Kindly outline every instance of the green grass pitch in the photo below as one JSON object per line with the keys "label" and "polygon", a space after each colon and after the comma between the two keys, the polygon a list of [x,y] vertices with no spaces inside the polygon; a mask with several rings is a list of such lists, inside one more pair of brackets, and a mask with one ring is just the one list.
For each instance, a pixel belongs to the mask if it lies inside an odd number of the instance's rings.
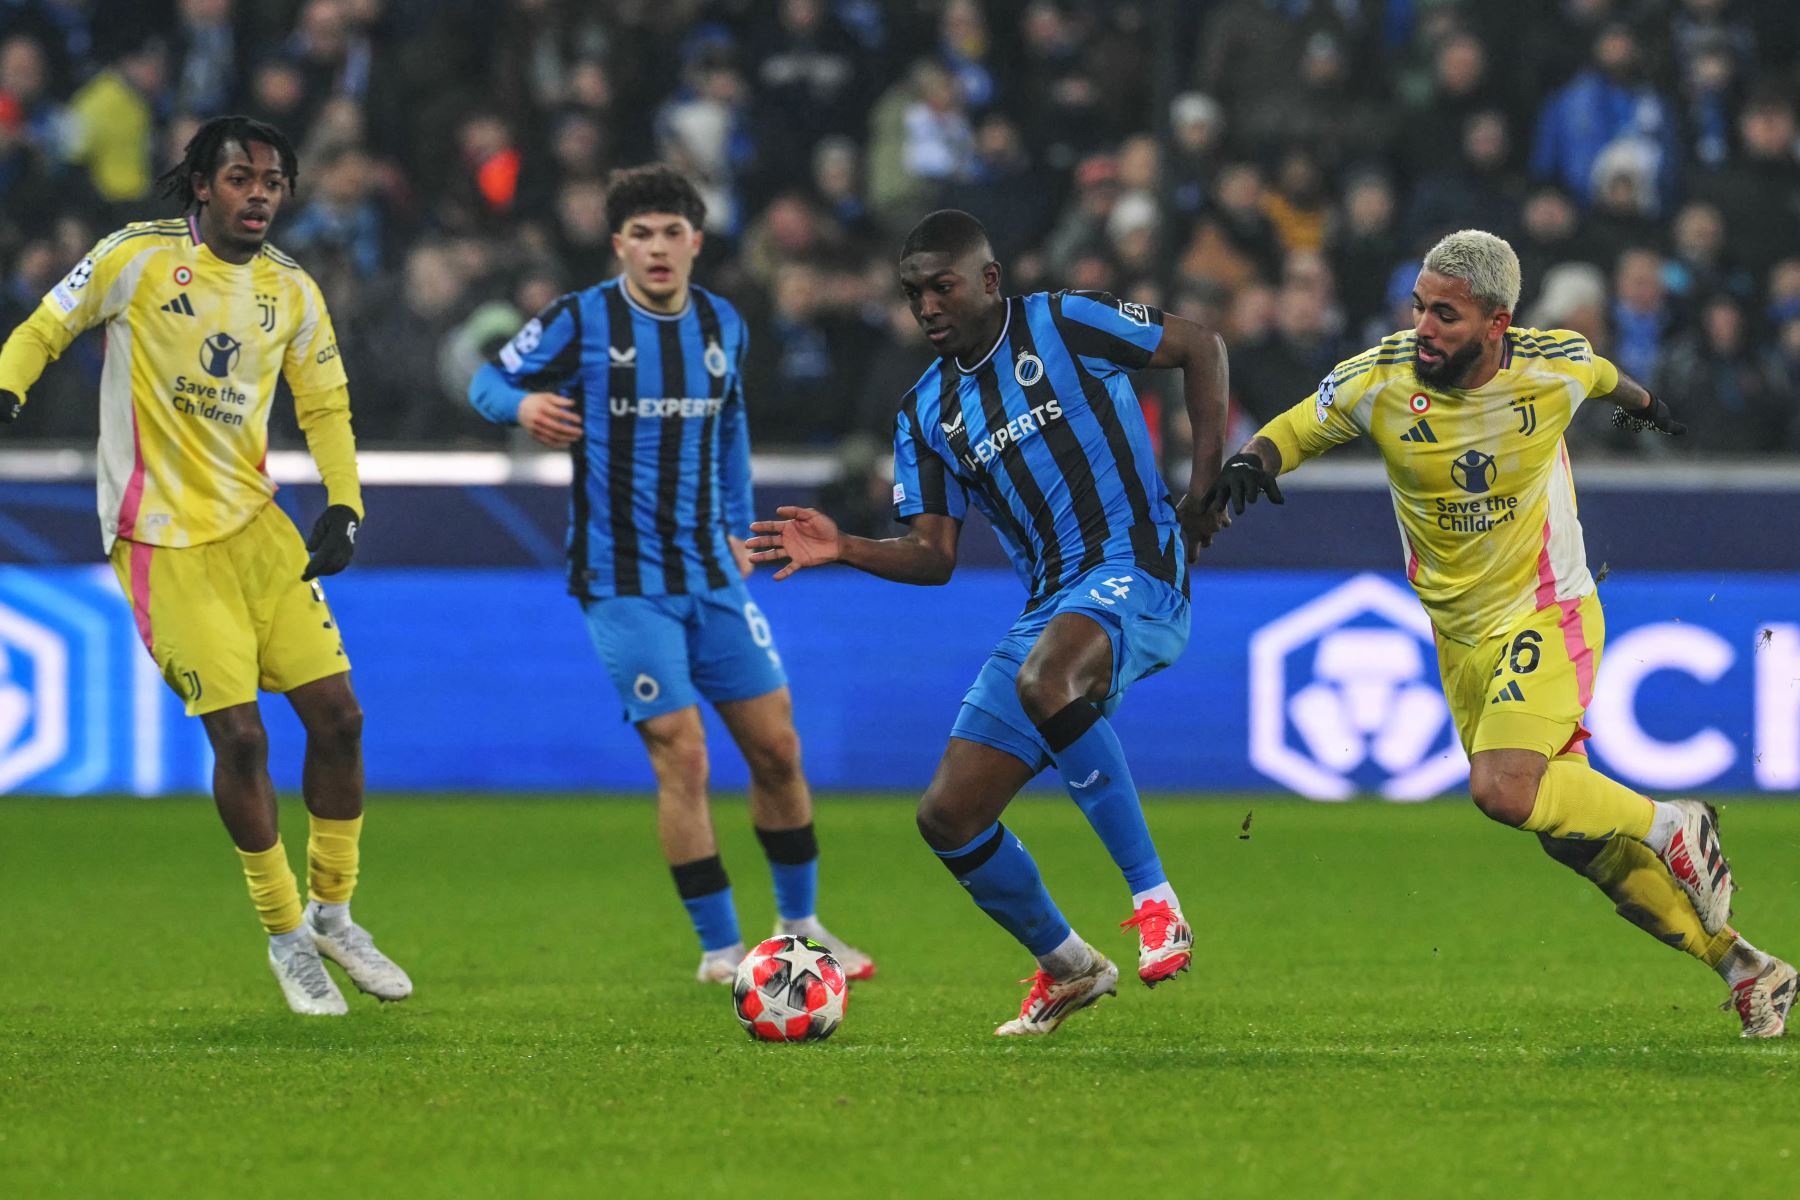
{"label": "green grass pitch", "polygon": [[[915,837],[907,798],[824,798],[822,917],[879,958],[880,977],[857,987],[839,1036],[814,1047],[752,1045],[737,1028],[725,990],[691,982],[697,952],[655,848],[651,807],[641,800],[374,798],[356,912],[417,981],[415,998],[388,1008],[353,993],[348,1019],[296,1019],[283,1008],[226,839],[205,801],[0,800],[0,1197],[1005,1196],[1070,1193],[1283,1197],[1789,1195],[1800,1150],[1800,1047],[1740,1041],[1715,976],[1622,923],[1594,889],[1464,803],[1315,805],[1270,797],[1152,801],[1151,820],[1200,939],[1195,971],[1151,993],[1135,982],[1122,885],[1071,804],[1032,798],[1010,814],[1075,926],[1127,968],[1119,996],[1075,1017],[1052,1039],[1000,1042],[990,1029],[1016,1011],[1029,961],[973,907]],[[1746,800],[1725,806],[1723,838],[1741,882],[1737,919],[1748,936],[1778,953],[1800,954],[1800,803]],[[747,932],[768,929],[773,903],[741,798],[723,798],[718,822]],[[292,855],[305,838],[302,811],[283,809]]]}

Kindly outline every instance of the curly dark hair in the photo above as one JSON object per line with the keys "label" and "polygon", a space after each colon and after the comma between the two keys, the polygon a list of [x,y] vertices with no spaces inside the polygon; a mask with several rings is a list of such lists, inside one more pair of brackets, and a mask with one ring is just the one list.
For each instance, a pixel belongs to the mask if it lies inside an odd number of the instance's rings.
{"label": "curly dark hair", "polygon": [[698,230],[706,217],[706,205],[691,181],[677,170],[662,163],[612,171],[606,182],[606,218],[610,229],[616,234],[634,216],[644,213],[672,213],[686,218]]}
{"label": "curly dark hair", "polygon": [[272,125],[244,115],[227,115],[213,118],[203,123],[186,145],[182,160],[157,179],[159,194],[172,197],[181,202],[184,212],[192,211],[200,205],[193,188],[193,177],[196,173],[209,180],[218,168],[221,151],[228,142],[235,142],[245,148],[252,142],[259,142],[269,146],[277,153],[290,193],[297,182],[297,157],[286,136]]}

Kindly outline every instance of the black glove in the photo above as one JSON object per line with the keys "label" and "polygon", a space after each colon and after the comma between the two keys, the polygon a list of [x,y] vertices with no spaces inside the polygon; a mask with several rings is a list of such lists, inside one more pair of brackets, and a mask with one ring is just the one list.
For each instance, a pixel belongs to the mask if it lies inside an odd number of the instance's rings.
{"label": "black glove", "polygon": [[339,573],[348,566],[354,554],[356,535],[363,519],[351,508],[345,505],[329,505],[317,520],[305,545],[312,555],[302,576],[303,581]]}
{"label": "black glove", "polygon": [[1654,431],[1670,435],[1680,435],[1686,432],[1686,425],[1675,418],[1667,404],[1652,396],[1648,407],[1635,413],[1616,406],[1611,416],[1611,422],[1615,427],[1636,432]]}
{"label": "black glove", "polygon": [[8,424],[13,422],[21,412],[24,402],[22,397],[10,391],[0,390],[0,424]]}
{"label": "black glove", "polygon": [[1272,503],[1283,504],[1284,499],[1274,477],[1265,470],[1259,455],[1240,453],[1227,460],[1217,478],[1200,499],[1200,511],[1223,510],[1229,501],[1238,515],[1244,513],[1246,503],[1255,503],[1260,493],[1267,493]]}

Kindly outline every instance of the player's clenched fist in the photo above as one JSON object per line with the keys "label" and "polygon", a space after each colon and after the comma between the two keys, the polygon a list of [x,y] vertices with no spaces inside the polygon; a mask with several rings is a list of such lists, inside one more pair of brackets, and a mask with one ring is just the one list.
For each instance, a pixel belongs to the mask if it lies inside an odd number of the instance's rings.
{"label": "player's clenched fist", "polygon": [[555,393],[535,392],[525,396],[521,401],[518,413],[519,424],[535,440],[549,447],[560,449],[568,447],[581,437],[583,430],[581,416],[573,400]]}
{"label": "player's clenched fist", "polygon": [[1232,523],[1231,515],[1227,507],[1209,508],[1203,497],[1191,493],[1178,502],[1177,513],[1187,546],[1187,559],[1190,564],[1197,561],[1200,550],[1210,547],[1217,534]]}
{"label": "player's clenched fist", "polygon": [[778,520],[753,522],[750,528],[755,535],[746,542],[753,562],[786,562],[774,576],[775,581],[783,579],[800,569],[836,561],[842,554],[839,528],[830,517],[815,509],[791,506],[777,508]]}

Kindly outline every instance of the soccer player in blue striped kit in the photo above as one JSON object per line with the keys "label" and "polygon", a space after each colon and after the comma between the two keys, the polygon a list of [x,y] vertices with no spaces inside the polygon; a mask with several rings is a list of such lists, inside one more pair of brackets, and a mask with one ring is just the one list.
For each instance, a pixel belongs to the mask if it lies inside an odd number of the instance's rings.
{"label": "soccer player in blue striped kit", "polygon": [[898,277],[915,317],[941,357],[900,404],[895,441],[895,515],[911,527],[905,537],[875,540],[843,535],[827,515],[809,508],[781,508],[777,520],[753,524],[752,560],[785,563],[774,578],[834,560],[901,583],[944,584],[954,570],[962,521],[971,503],[992,523],[1030,595],[1024,610],[968,690],[937,772],[918,807],[920,833],[977,904],[1036,957],[1039,967],[1018,1017],[999,1026],[998,1035],[1049,1034],[1070,1014],[1117,990],[1118,968],[1073,931],[1048,894],[1030,855],[999,818],[1023,784],[1052,763],[1120,869],[1132,894],[1141,981],[1152,987],[1190,967],[1193,938],[1150,835],[1122,747],[1107,718],[1131,683],[1174,663],[1190,636],[1186,566],[1228,520],[1191,503],[1173,504],[1162,482],[1129,373],[1147,367],[1181,367],[1194,436],[1192,490],[1203,493],[1219,473],[1226,415],[1227,357],[1219,336],[1183,319],[1103,294],[1063,293],[1006,297],[985,229],[968,213],[944,209],[921,220],[901,247]]}
{"label": "soccer player in blue striped kit", "polygon": [[716,846],[707,796],[708,758],[697,702],[704,697],[720,715],[749,766],[751,819],[771,865],[781,932],[807,935],[829,946],[851,980],[872,977],[874,961],[827,931],[815,913],[818,851],[787,681],[767,622],[742,583],[752,570],[744,542],[730,531],[747,531],[752,515],[750,456],[742,378],[748,331],[733,305],[689,281],[703,239],[704,203],[691,182],[666,165],[615,172],[607,187],[607,214],[622,275],[560,298],[527,324],[471,382],[470,401],[489,421],[520,425],[542,444],[571,450],[573,466],[567,588],[581,603],[591,638],[649,754],[657,778],[660,843],[703,949],[699,980],[729,984],[744,952],[728,878]]}

